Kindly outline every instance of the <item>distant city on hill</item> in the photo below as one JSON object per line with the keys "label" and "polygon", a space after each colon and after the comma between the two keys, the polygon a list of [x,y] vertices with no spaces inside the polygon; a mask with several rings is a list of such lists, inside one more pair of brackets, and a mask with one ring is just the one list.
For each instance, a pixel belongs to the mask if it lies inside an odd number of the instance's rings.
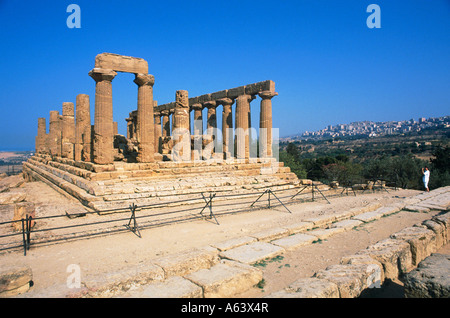
{"label": "distant city on hill", "polygon": [[333,138],[340,137],[360,136],[375,137],[389,135],[401,134],[413,132],[418,132],[427,129],[441,129],[450,128],[450,116],[441,116],[443,117],[427,118],[418,118],[418,120],[413,119],[401,121],[392,121],[382,122],[364,121],[354,122],[347,124],[330,125],[323,129],[314,132],[306,131],[304,133],[280,138],[280,141],[288,142],[289,141]]}

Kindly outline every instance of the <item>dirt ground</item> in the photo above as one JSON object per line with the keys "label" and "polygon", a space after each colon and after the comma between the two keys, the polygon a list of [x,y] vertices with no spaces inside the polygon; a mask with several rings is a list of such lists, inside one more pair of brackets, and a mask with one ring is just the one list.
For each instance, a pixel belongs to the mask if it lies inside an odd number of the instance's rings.
{"label": "dirt ground", "polygon": [[[368,192],[363,194],[338,196],[329,199],[331,204],[322,199],[308,202],[300,202],[289,204],[290,213],[281,206],[233,214],[217,215],[218,224],[211,220],[197,218],[190,221],[140,229],[141,238],[127,230],[119,233],[60,241],[32,246],[25,257],[21,249],[0,253],[0,262],[2,266],[26,264],[32,268],[34,285],[28,292],[17,297],[47,298],[52,297],[65,297],[77,291],[67,288],[68,268],[75,263],[81,270],[81,283],[100,278],[106,273],[113,273],[143,263],[150,262],[157,257],[205,246],[241,236],[247,236],[262,230],[299,222],[311,217],[341,212],[357,207],[362,207],[373,203],[390,204],[421,193],[414,190],[387,191]],[[324,241],[299,248],[294,251],[287,251],[282,256],[270,261],[262,268],[264,272],[264,285],[255,288],[235,297],[260,298],[286,287],[298,278],[311,276],[317,271],[338,263],[343,256],[351,255],[404,228],[431,218],[439,212],[421,213],[407,212],[403,211],[376,221],[367,223],[359,228],[335,235]],[[48,215],[62,214],[66,210],[83,208],[79,202],[62,195],[40,181],[23,184],[17,191],[26,191],[28,201],[36,203],[36,217]],[[391,288],[386,291],[378,291],[380,297],[401,297],[401,282],[392,282]],[[85,222],[94,222],[106,217],[95,214],[89,214],[79,219]],[[11,210],[3,208],[0,212],[0,220],[6,220],[11,217]],[[43,220],[35,226],[51,225],[48,220]],[[58,222],[70,222],[69,218],[60,218]],[[449,252],[449,247],[445,246],[442,251]]]}

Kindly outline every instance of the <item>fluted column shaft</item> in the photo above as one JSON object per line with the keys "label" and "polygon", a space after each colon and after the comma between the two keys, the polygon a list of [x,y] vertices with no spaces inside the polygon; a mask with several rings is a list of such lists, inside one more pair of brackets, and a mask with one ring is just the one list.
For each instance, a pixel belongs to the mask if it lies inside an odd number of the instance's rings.
{"label": "fluted column shaft", "polygon": [[76,98],[76,119],[75,150],[75,160],[91,161],[91,133],[90,104],[89,95],[83,94],[79,94]]}
{"label": "fluted column shaft", "polygon": [[249,95],[239,95],[236,100],[236,113],[235,117],[236,125],[236,159],[248,159],[250,154],[249,133],[250,101],[254,98]]}
{"label": "fluted column shaft", "polygon": [[174,161],[189,161],[191,158],[191,145],[189,121],[189,109],[188,92],[185,90],[177,90],[176,93],[176,97],[174,114],[172,119],[173,121],[173,140],[174,144],[172,150],[172,157]]}
{"label": "fluted column shaft", "polygon": [[167,137],[170,136],[170,118],[169,116],[170,114],[168,110],[163,110],[162,112],[161,110],[162,122],[162,135],[163,137]]}
{"label": "fluted column shaft", "polygon": [[51,155],[57,156],[61,156],[61,123],[60,116],[58,111],[50,111],[49,134],[48,144]]}
{"label": "fluted column shaft", "polygon": [[154,127],[155,147],[155,153],[162,153],[162,138],[161,119],[161,113],[159,112],[154,112]]}
{"label": "fluted column shaft", "polygon": [[96,82],[95,105],[94,121],[93,156],[93,161],[98,164],[109,164],[114,162],[114,137],[113,118],[112,95],[112,81],[117,74],[116,71],[96,68],[89,72],[89,74]]}
{"label": "fluted column shaft", "polygon": [[271,100],[273,97],[278,95],[278,93],[269,91],[265,91],[258,94],[261,98],[260,121],[260,148],[259,156],[262,158],[267,158],[272,157],[272,110],[272,102]]}
{"label": "fluted column shaft", "polygon": [[207,135],[211,138],[212,138],[213,146],[212,153],[216,152],[218,149],[217,127],[217,119],[216,110],[217,106],[218,106],[216,101],[209,101],[202,104],[208,109],[207,116],[207,132],[206,130]]}
{"label": "fluted column shaft", "polygon": [[149,74],[136,74],[136,77],[134,81],[138,86],[138,96],[137,119],[138,123],[137,125],[138,151],[137,162],[153,162],[154,160],[155,145],[154,136],[154,126],[153,103],[153,92],[154,76]]}
{"label": "fluted column shaft", "polygon": [[222,116],[222,135],[223,149],[224,159],[228,159],[234,151],[232,148],[233,144],[233,137],[232,130],[233,126],[232,113],[232,106],[235,100],[228,98],[224,98],[217,101],[219,104],[223,105]]}
{"label": "fluted column shaft", "polygon": [[37,154],[38,153],[42,153],[46,152],[46,140],[47,136],[46,131],[46,119],[44,118],[38,118],[38,129],[37,133],[35,146]]}
{"label": "fluted column shaft", "polygon": [[62,106],[62,157],[70,159],[74,159],[75,130],[74,104],[70,102],[64,102]]}

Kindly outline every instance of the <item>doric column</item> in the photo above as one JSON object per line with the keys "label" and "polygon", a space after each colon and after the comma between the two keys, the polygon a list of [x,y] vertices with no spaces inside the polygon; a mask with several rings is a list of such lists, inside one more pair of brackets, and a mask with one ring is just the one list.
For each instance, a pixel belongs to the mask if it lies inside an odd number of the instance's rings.
{"label": "doric column", "polygon": [[149,74],[136,74],[136,77],[134,81],[138,86],[138,106],[137,111],[138,129],[137,134],[139,143],[137,161],[140,162],[154,162],[154,156],[155,147],[154,142],[154,126],[153,103],[153,92],[154,76]]}
{"label": "doric column", "polygon": [[233,141],[233,135],[232,131],[233,126],[232,113],[232,106],[234,102],[234,99],[228,98],[218,99],[216,103],[223,105],[222,118],[222,129],[223,149],[224,159],[229,159],[234,152]]}
{"label": "doric column", "polygon": [[64,102],[62,106],[62,157],[72,159],[73,161],[74,157],[75,132],[75,123],[74,108],[74,104],[70,102]]}
{"label": "doric column", "polygon": [[236,125],[236,158],[241,159],[248,159],[250,154],[249,133],[250,128],[249,124],[250,108],[250,101],[254,98],[250,95],[239,95],[236,100],[236,113],[235,117]]}
{"label": "doric column", "polygon": [[203,144],[203,118],[202,114],[203,106],[201,103],[195,103],[190,106],[194,111],[194,116],[193,131],[192,135],[193,139],[193,147],[192,160],[202,160]]}
{"label": "doric column", "polygon": [[154,112],[154,127],[155,147],[155,153],[162,153],[162,138],[161,119],[161,113],[159,112]]}
{"label": "doric column", "polygon": [[184,90],[177,90],[176,95],[175,108],[173,118],[173,140],[174,144],[172,150],[172,157],[174,161],[189,161],[191,158],[191,144],[189,124],[189,110],[188,91]]}
{"label": "doric column", "polygon": [[46,151],[46,119],[44,118],[38,118],[38,128],[35,145],[37,154],[38,153],[45,153]]}
{"label": "doric column", "polygon": [[90,104],[89,95],[83,94],[79,94],[76,98],[76,124],[75,147],[75,160],[80,161],[91,161],[91,129],[90,108]]}
{"label": "doric column", "polygon": [[194,111],[194,117],[193,134],[194,136],[198,136],[203,134],[203,123],[202,114],[203,106],[201,103],[197,103],[192,105],[191,106],[191,107]]}
{"label": "doric column", "polygon": [[56,156],[61,156],[61,123],[60,116],[58,111],[50,111],[49,134],[48,144],[51,155]]}
{"label": "doric column", "polygon": [[93,161],[98,164],[109,164],[114,162],[114,141],[113,118],[112,95],[112,81],[117,74],[114,70],[95,68],[88,73],[96,82],[95,104],[94,123],[93,154]]}
{"label": "doric column", "polygon": [[171,135],[170,122],[170,118],[169,116],[170,114],[168,110],[163,110],[159,113],[161,113],[162,119],[162,137],[168,137]]}
{"label": "doric column", "polygon": [[[209,138],[212,138],[213,146],[212,153],[217,152],[218,150],[217,126],[217,120],[216,109],[218,105],[216,101],[209,101],[202,103],[204,104],[202,105],[208,109],[207,114],[207,131],[206,133]],[[210,146],[208,142],[209,147],[211,147],[211,144]]]}
{"label": "doric column", "polygon": [[264,91],[258,94],[261,98],[260,123],[260,148],[259,154],[260,158],[267,158],[272,157],[272,104],[271,100],[273,97],[278,95],[278,93],[270,91]]}

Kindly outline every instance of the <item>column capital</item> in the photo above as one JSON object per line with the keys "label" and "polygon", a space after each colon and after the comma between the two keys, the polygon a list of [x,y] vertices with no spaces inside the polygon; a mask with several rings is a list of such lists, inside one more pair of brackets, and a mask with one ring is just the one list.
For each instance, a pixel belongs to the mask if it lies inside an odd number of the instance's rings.
{"label": "column capital", "polygon": [[155,80],[154,76],[150,74],[136,73],[134,82],[139,86],[145,86],[143,85],[153,86],[155,81]]}
{"label": "column capital", "polygon": [[169,116],[170,114],[169,110],[161,110],[160,112],[161,116]]}
{"label": "column capital", "polygon": [[203,104],[199,103],[195,103],[191,105],[191,107],[190,105],[191,109],[196,110],[201,110],[199,111],[203,110],[204,107]]}
{"label": "column capital", "polygon": [[93,68],[88,74],[90,76],[97,82],[106,81],[112,81],[117,74],[118,73],[110,69]]}
{"label": "column capital", "polygon": [[159,111],[155,111],[155,109],[153,115],[154,113],[154,117],[159,117],[163,114]]}
{"label": "column capital", "polygon": [[263,91],[258,94],[262,99],[269,99],[273,98],[273,97],[278,95],[278,93],[277,92],[269,91]]}
{"label": "column capital", "polygon": [[235,99],[238,100],[247,100],[245,101],[250,102],[256,98],[256,96],[255,95],[251,95],[243,94],[244,95],[240,95]]}
{"label": "column capital", "polygon": [[230,98],[221,98],[223,99],[218,99],[217,102],[218,104],[226,106],[224,105],[231,105],[233,104],[235,100]]}
{"label": "column capital", "polygon": [[209,109],[212,108],[216,108],[218,106],[216,101],[207,101],[203,103],[203,106]]}

